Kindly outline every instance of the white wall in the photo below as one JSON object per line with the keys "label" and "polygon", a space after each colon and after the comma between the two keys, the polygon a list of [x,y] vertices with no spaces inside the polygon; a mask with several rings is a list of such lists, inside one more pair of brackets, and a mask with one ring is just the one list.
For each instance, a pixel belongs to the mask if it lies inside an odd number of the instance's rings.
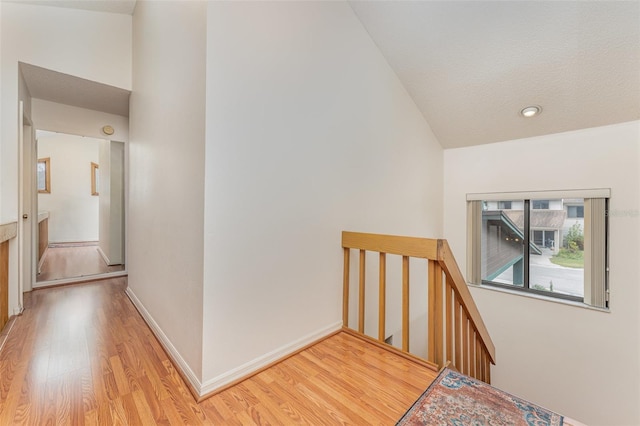
{"label": "white wall", "polygon": [[[6,157],[17,157],[17,144],[9,141],[17,141],[17,127],[8,123],[17,123],[18,61],[25,62],[50,69],[126,89],[131,88],[131,16],[111,13],[98,13],[90,11],[2,2],[0,6],[2,10],[1,41],[3,102],[2,150]],[[17,166],[14,160],[11,166],[3,159],[2,178],[3,201],[2,218],[13,219],[17,216],[17,207],[9,194],[15,194],[17,190]]]}
{"label": "white wall", "polygon": [[[445,151],[444,196],[444,230],[463,271],[466,257],[466,212],[465,195],[469,193],[597,188],[611,188],[610,213],[610,261],[611,311],[606,313],[473,287],[472,292],[496,346],[497,364],[492,371],[493,384],[515,394],[591,425],[636,425],[640,424],[640,290],[640,246],[640,122],[631,122],[617,125],[509,142]],[[527,164],[544,164],[552,173],[538,171]]]}
{"label": "white wall", "polygon": [[341,230],[349,230],[435,237],[441,236],[442,151],[430,128],[346,2],[210,2],[208,9],[207,62],[206,173],[205,177],[204,322],[203,377],[205,391],[268,360],[268,356],[281,353],[340,324],[342,269]]}
{"label": "white wall", "polygon": [[202,301],[204,201],[204,155],[206,6],[205,2],[144,2],[137,3],[134,16],[133,51],[133,89],[130,105],[130,158],[128,250],[129,288],[175,350],[190,377],[200,378],[202,359]]}
{"label": "white wall", "polygon": [[38,210],[49,212],[49,243],[92,241],[98,241],[98,219],[99,197],[91,195],[91,162],[99,163],[99,146],[100,140],[64,134],[53,134],[46,132],[44,136],[38,136],[38,158],[50,158],[51,193],[38,193]]}
{"label": "white wall", "polygon": [[[0,223],[18,220],[18,61],[24,62],[126,89],[131,89],[131,16],[120,14],[100,13],[83,10],[0,2],[1,19],[0,26],[0,85],[2,89],[0,127],[0,192],[1,196],[0,211]],[[11,273],[9,287],[9,308],[13,313],[19,305],[17,276]],[[17,260],[17,244],[12,244],[10,248],[12,266]],[[10,266],[10,272],[17,270],[17,262],[16,267]]]}
{"label": "white wall", "polygon": [[125,185],[125,143],[112,141],[110,147],[110,172],[109,176],[110,188],[110,202],[109,206],[110,212],[109,232],[110,248],[109,256],[110,264],[123,264],[125,261],[125,199],[126,186]]}
{"label": "white wall", "polygon": [[124,263],[124,220],[125,216],[124,205],[124,143],[103,140],[99,145],[99,248],[108,265],[118,265]]}

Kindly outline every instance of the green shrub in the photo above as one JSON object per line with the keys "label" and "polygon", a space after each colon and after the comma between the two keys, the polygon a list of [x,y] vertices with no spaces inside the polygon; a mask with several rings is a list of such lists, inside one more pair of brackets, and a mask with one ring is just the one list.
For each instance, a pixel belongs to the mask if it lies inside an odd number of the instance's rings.
{"label": "green shrub", "polygon": [[553,283],[551,280],[549,288],[547,288],[542,285],[538,284],[534,284],[532,288],[536,290],[544,291],[548,291],[553,292]]}
{"label": "green shrub", "polygon": [[577,222],[573,225],[572,225],[567,234],[564,241],[565,248],[572,252],[583,251],[584,249],[584,236],[581,224]]}

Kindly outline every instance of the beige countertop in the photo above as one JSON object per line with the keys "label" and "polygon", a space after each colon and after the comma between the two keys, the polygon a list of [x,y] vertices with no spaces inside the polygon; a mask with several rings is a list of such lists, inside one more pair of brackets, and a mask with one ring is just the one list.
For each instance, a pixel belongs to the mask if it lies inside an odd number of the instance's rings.
{"label": "beige countertop", "polygon": [[17,236],[17,222],[11,222],[9,223],[0,225],[0,243],[1,243]]}

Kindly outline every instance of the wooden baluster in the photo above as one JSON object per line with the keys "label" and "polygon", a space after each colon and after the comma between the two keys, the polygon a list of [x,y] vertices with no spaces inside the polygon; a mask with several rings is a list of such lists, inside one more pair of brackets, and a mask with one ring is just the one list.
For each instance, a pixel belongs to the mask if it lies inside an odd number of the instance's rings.
{"label": "wooden baluster", "polygon": [[344,258],[343,281],[343,326],[348,328],[349,310],[349,280],[350,258],[350,248],[344,248]]}
{"label": "wooden baluster", "polygon": [[9,241],[7,240],[0,243],[0,332],[7,323],[9,319],[8,291],[9,287]]}
{"label": "wooden baluster", "polygon": [[482,359],[482,355],[480,338],[479,334],[476,331],[475,336],[475,348],[476,370],[476,377],[481,380],[482,380],[482,376],[481,372],[482,362],[481,364]]}
{"label": "wooden baluster", "polygon": [[454,311],[455,343],[455,360],[454,365],[458,371],[462,372],[462,342],[461,319],[461,306],[456,296],[454,299]]}
{"label": "wooden baluster", "polygon": [[365,266],[366,250],[360,250],[359,265],[359,310],[358,331],[364,334],[365,330]]}
{"label": "wooden baluster", "polygon": [[476,376],[476,364],[475,359],[476,361],[475,350],[475,340],[476,338],[473,323],[469,322],[469,376],[474,377]]}
{"label": "wooden baluster", "polygon": [[434,326],[435,330],[435,363],[441,368],[444,364],[443,349],[444,351],[443,338],[444,325],[443,322],[443,307],[444,303],[443,298],[443,282],[442,278],[443,274],[440,264],[436,263],[435,280],[435,321]]}
{"label": "wooden baluster", "polygon": [[450,278],[446,275],[445,288],[445,307],[446,329],[446,353],[445,360],[453,362],[454,361],[453,348],[453,315],[452,308],[453,310],[452,302],[453,304],[452,295],[452,287],[450,282]]}
{"label": "wooden baluster", "polygon": [[486,361],[487,355],[486,350],[483,345],[481,348],[481,367],[482,375],[481,379],[486,382]]}
{"label": "wooden baluster", "polygon": [[468,332],[469,334],[468,325],[468,320],[466,311],[463,307],[462,312],[462,361],[463,367],[461,373],[469,375],[469,355]]}
{"label": "wooden baluster", "polygon": [[481,346],[479,339],[478,340],[478,345],[480,345],[477,349],[478,354],[479,352],[479,366],[478,371],[479,369],[478,379],[484,381],[484,351],[482,347]]}
{"label": "wooden baluster", "polygon": [[436,356],[436,334],[435,330],[436,326],[436,277],[437,263],[433,260],[428,260],[428,307],[427,311],[428,323],[428,336],[427,357],[428,361],[435,362]]}
{"label": "wooden baluster", "polygon": [[402,350],[408,352],[409,350],[409,256],[403,256],[402,259]]}
{"label": "wooden baluster", "polygon": [[[383,341],[386,336],[386,254],[400,255],[403,259],[402,310],[402,349],[408,351],[410,346],[409,297],[409,256],[428,260],[427,339],[427,360],[441,366],[447,361],[451,361],[458,368],[469,373],[484,374],[485,361],[483,356],[488,357],[489,365],[493,361],[495,349],[480,315],[446,240],[440,240],[345,232],[341,234],[345,258],[343,301],[343,324],[348,328],[350,287],[349,278],[349,249],[360,250],[360,267],[358,307],[358,332],[365,334],[365,300],[365,265],[366,251],[378,252],[380,256],[380,270],[378,324],[378,340]],[[487,353],[478,352],[476,339],[480,339],[481,348]]]}
{"label": "wooden baluster", "polygon": [[384,342],[385,338],[385,333],[386,325],[385,327],[386,313],[386,254],[381,252],[379,258],[379,313],[378,336],[378,341]]}
{"label": "wooden baluster", "polygon": [[489,356],[487,355],[485,358],[485,382],[489,384],[491,384],[491,375],[490,371],[491,365]]}

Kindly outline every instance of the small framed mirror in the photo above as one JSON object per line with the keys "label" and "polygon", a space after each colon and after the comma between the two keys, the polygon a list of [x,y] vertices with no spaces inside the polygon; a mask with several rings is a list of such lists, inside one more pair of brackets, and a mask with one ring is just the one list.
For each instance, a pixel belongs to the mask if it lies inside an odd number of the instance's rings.
{"label": "small framed mirror", "polygon": [[37,159],[37,187],[38,193],[51,193],[50,170],[50,158]]}
{"label": "small framed mirror", "polygon": [[95,196],[99,196],[99,165],[93,162],[91,162],[91,195]]}

